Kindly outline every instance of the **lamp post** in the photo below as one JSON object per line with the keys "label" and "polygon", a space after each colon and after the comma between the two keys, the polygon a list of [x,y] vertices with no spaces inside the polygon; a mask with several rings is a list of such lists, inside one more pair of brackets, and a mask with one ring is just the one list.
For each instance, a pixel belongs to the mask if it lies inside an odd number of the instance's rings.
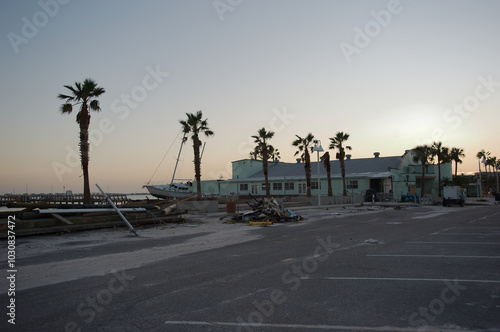
{"label": "lamp post", "polygon": [[[321,206],[320,191],[320,178],[319,153],[324,151],[322,147],[321,142],[320,140],[314,140],[314,146],[312,150],[317,152],[317,167],[318,185],[318,206]],[[319,142],[319,147],[318,145]]]}

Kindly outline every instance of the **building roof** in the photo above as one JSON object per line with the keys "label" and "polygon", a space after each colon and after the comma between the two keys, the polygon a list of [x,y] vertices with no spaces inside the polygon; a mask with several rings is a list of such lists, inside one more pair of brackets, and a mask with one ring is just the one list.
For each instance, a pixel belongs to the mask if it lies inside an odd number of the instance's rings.
{"label": "building roof", "polygon": [[[364,158],[358,159],[345,159],[346,178],[388,178],[391,174],[390,169],[399,167],[401,160],[401,156],[393,157]],[[305,179],[305,174],[304,163],[298,163],[274,162],[270,161],[268,164],[268,180],[294,180]],[[330,161],[332,178],[337,178],[341,177],[340,162],[339,160]],[[240,178],[236,181],[260,181],[264,180],[263,170],[245,179]],[[313,180],[317,177],[317,162],[311,162],[311,176]],[[321,178],[326,178],[326,169],[322,161],[320,161],[319,169]]]}

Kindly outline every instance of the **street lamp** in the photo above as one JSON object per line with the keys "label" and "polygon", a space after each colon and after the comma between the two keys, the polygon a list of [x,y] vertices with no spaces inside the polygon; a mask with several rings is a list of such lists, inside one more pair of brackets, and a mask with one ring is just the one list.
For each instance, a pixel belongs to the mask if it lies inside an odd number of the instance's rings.
{"label": "street lamp", "polygon": [[[314,140],[314,146],[312,150],[317,152],[317,167],[318,185],[318,206],[322,205],[321,204],[320,195],[320,178],[319,153],[324,151],[322,147],[321,142],[320,140]],[[319,142],[319,147],[318,145]]]}

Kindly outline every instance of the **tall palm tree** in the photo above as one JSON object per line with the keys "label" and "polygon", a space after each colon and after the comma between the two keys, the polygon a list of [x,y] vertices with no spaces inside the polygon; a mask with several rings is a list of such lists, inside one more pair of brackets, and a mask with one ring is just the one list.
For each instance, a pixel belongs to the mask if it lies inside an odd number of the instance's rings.
{"label": "tall palm tree", "polygon": [[442,142],[433,142],[433,145],[431,146],[432,152],[432,157],[437,157],[438,171],[438,187],[439,197],[441,197],[442,196],[441,191],[441,169],[440,167],[442,163],[445,163],[450,161],[449,150],[449,148],[442,146]]}
{"label": "tall palm tree", "polygon": [[[488,152],[483,149],[476,154],[476,158],[480,160],[484,158],[485,162],[489,156],[490,156],[490,152]],[[487,171],[487,167],[486,163],[484,164],[485,170],[486,173]]]}
{"label": "tall palm tree", "polygon": [[180,124],[182,125],[182,129],[183,133],[187,135],[185,139],[190,135],[193,142],[194,162],[195,177],[197,185],[197,200],[201,199],[202,195],[201,190],[201,165],[200,148],[202,144],[199,136],[203,134],[207,137],[213,136],[214,132],[208,127],[208,119],[202,119],[203,115],[201,109],[195,113],[197,114],[190,113],[186,113],[187,120],[180,120]]}
{"label": "tall palm tree", "polygon": [[497,159],[496,157],[488,156],[486,160],[486,164],[488,167],[489,172],[491,172],[492,167],[493,169],[494,170]]}
{"label": "tall palm tree", "polygon": [[[487,161],[486,160],[486,159],[490,154],[490,152],[488,152],[483,149],[477,153],[476,156],[476,157],[479,161],[479,168],[480,176],[481,180],[482,180],[481,172],[481,168],[480,163],[482,162],[481,160]],[[486,174],[487,176],[487,166],[485,162],[484,165]],[[483,184],[484,183],[481,183],[481,187]],[[488,181],[487,179],[486,182]]]}
{"label": "tall palm tree", "polygon": [[268,178],[268,164],[269,154],[268,141],[275,135],[273,131],[266,131],[264,127],[258,130],[258,135],[251,136],[256,144],[257,144],[256,149],[259,152],[262,159],[263,167],[263,171],[265,179],[266,196],[270,196],[270,188]]}
{"label": "tall palm tree", "polygon": [[347,133],[337,132],[335,136],[330,139],[331,143],[328,149],[338,149],[338,152],[336,154],[336,158],[340,160],[340,165],[343,182],[343,196],[347,196],[347,191],[345,179],[345,162],[344,164],[345,156],[345,150],[352,150],[351,146],[344,146],[344,144],[348,139],[350,135]]}
{"label": "tall palm tree", "polygon": [[[488,157],[486,161],[486,163],[491,171],[492,168],[493,170],[494,176],[493,183],[497,177],[496,165],[497,163],[497,157],[495,156],[491,157]],[[491,181],[490,183],[492,183]],[[493,186],[494,188],[494,185]]]}
{"label": "tall palm tree", "polygon": [[[279,150],[273,146],[269,144],[267,146],[267,150],[268,160],[280,160],[281,158]],[[249,157],[254,160],[258,160],[262,155],[261,151],[261,147],[262,146],[258,145],[254,147],[254,150],[249,153]]]}
{"label": "tall palm tree", "polygon": [[82,82],[84,83],[75,82],[74,86],[64,85],[70,92],[70,94],[59,94],[58,98],[67,101],[59,107],[62,114],[71,114],[73,110],[73,106],[80,105],[80,109],[76,116],[76,120],[79,125],[80,131],[79,136],[80,140],[79,144],[84,183],[84,191],[83,204],[91,204],[89,177],[88,164],[89,166],[89,151],[90,147],[89,142],[89,129],[91,116],[90,111],[98,112],[101,110],[99,102],[96,98],[105,93],[105,89],[97,86],[97,83],[89,77]]}
{"label": "tall palm tree", "polygon": [[457,175],[458,163],[462,163],[461,157],[465,157],[464,150],[460,148],[453,147],[450,151],[450,156],[451,160],[455,162],[455,178]]}
{"label": "tall palm tree", "polygon": [[413,161],[416,163],[420,162],[422,166],[421,189],[421,198],[422,198],[424,194],[425,172],[426,165],[431,159],[432,161],[432,156],[433,150],[431,146],[425,145],[421,145],[412,149]]}
{"label": "tall palm tree", "polygon": [[[307,185],[306,193],[307,197],[311,197],[311,165],[309,149],[312,153],[312,147],[311,145],[314,139],[314,135],[311,133],[309,133],[303,138],[295,134],[296,138],[292,143],[292,147],[293,145],[299,149],[293,154],[296,155],[301,153],[301,159],[305,164],[304,166],[306,178],[306,187]],[[319,188],[319,182],[318,184],[318,190]]]}
{"label": "tall palm tree", "polygon": [[498,176],[498,172],[500,169],[500,159],[497,159],[497,160],[494,167],[496,172],[497,172],[496,175],[497,192],[499,192],[500,191],[499,184]]}
{"label": "tall palm tree", "polygon": [[326,152],[325,152],[321,158],[323,161],[325,169],[326,167],[327,178],[328,192],[328,196],[333,196],[333,193],[331,181],[331,173],[330,156],[328,151]]}

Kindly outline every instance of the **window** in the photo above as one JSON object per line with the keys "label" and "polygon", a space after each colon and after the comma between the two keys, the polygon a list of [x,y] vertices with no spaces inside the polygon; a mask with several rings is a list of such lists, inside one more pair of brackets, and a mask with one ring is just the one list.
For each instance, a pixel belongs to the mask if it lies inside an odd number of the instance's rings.
{"label": "window", "polygon": [[240,184],[239,186],[239,190],[242,191],[248,191],[248,184]]}
{"label": "window", "polygon": [[280,182],[276,183],[273,183],[273,188],[272,186],[273,191],[282,191],[283,189],[282,183]]}
{"label": "window", "polygon": [[285,190],[294,190],[294,183],[292,182],[290,183],[285,183]]}
{"label": "window", "polygon": [[347,187],[347,189],[358,189],[358,180],[348,180],[346,185]]}
{"label": "window", "polygon": [[318,189],[318,183],[317,181],[315,182],[311,182],[311,189],[315,190],[313,189]]}
{"label": "window", "polygon": [[266,191],[266,184],[264,183],[262,183],[262,187],[261,185],[262,191]]}

